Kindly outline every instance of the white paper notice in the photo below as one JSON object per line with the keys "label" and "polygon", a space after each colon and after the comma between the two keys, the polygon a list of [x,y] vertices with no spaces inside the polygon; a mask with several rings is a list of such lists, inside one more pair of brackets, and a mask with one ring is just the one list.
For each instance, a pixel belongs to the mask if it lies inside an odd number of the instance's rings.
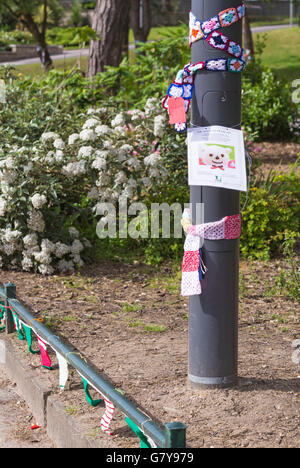
{"label": "white paper notice", "polygon": [[209,127],[197,127],[188,129],[188,163],[189,185],[202,186],[211,186],[243,191],[247,191],[247,179],[243,131],[220,126],[211,126]]}

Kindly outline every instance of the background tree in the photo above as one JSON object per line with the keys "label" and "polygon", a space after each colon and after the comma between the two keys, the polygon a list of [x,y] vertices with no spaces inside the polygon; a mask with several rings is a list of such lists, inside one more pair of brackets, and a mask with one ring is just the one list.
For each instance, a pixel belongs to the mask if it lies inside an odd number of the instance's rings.
{"label": "background tree", "polygon": [[72,6],[71,13],[71,22],[72,26],[77,27],[78,27],[82,26],[84,19],[82,9],[82,5],[80,1],[79,0],[75,0],[75,1]]}
{"label": "background tree", "polygon": [[151,29],[152,23],[152,18],[153,14],[158,15],[165,15],[175,9],[178,2],[178,0],[131,0],[130,20],[130,24],[132,28],[134,36],[136,42],[146,42]]}
{"label": "background tree", "polygon": [[[48,19],[50,0],[1,0],[0,9],[1,14],[5,14],[8,15],[16,21],[20,23],[32,34],[36,41],[38,46],[37,51],[42,63],[46,70],[52,69],[53,63],[49,53],[46,38],[46,32],[48,25]],[[43,7],[39,17],[37,21],[34,16],[39,13],[39,7]]]}
{"label": "background tree", "polygon": [[[58,0],[48,0],[47,13],[47,28],[55,27],[60,25],[61,21],[63,18],[65,11],[63,7],[60,4]],[[34,19],[36,23],[40,26],[42,25],[44,18],[44,6],[43,2],[40,2],[41,4],[37,9],[36,13],[34,15]]]}
{"label": "background tree", "polygon": [[99,37],[99,40],[91,40],[89,55],[88,72],[88,76],[92,76],[104,70],[106,65],[113,66],[117,66],[121,63],[123,52],[128,53],[129,19],[130,1],[126,0],[97,0],[92,27]]}
{"label": "background tree", "polygon": [[134,36],[136,42],[146,42],[151,28],[151,0],[131,0],[131,10],[130,14],[131,20],[131,25],[133,30]]}
{"label": "background tree", "polygon": [[151,0],[152,7],[156,10],[156,11],[165,13],[177,11],[179,10],[182,3],[182,0]]}
{"label": "background tree", "polygon": [[162,0],[162,6],[164,10],[169,11],[171,10],[171,1],[169,0]]}
{"label": "background tree", "polygon": [[[251,25],[250,16],[249,10],[251,6],[251,2],[247,1],[245,3],[246,8],[245,12],[245,16],[243,19],[243,35],[244,47],[247,54],[253,60],[255,60],[255,46],[253,36],[251,29]],[[263,4],[267,4],[271,9],[272,5],[276,7],[276,4],[277,0],[261,0]],[[294,0],[294,5],[298,4],[300,0]],[[287,3],[287,7],[289,8],[289,2],[285,2]]]}
{"label": "background tree", "polygon": [[243,19],[243,34],[244,48],[248,58],[251,58],[251,60],[254,60],[255,54],[254,43],[249,17],[249,11],[246,3],[245,14],[245,15]]}

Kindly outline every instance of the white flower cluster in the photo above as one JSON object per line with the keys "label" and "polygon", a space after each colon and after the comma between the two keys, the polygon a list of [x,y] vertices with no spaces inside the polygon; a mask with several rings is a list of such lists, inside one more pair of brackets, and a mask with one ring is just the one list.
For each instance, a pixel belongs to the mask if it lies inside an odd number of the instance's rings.
{"label": "white flower cluster", "polygon": [[[161,110],[161,104],[156,98],[152,98],[147,101],[144,111],[136,109],[127,112],[123,111],[114,116],[110,122],[98,122],[104,112],[96,109],[89,109],[88,113],[89,119],[85,122],[84,127],[92,127],[97,136],[94,146],[95,150],[91,157],[91,168],[97,172],[96,188],[92,187],[87,196],[92,200],[103,201],[114,201],[120,197],[126,197],[133,200],[142,192],[149,191],[154,184],[159,184],[167,178],[167,172],[157,144],[164,134],[166,126],[166,119]],[[79,149],[78,157],[84,157]],[[99,150],[98,141],[104,150]]]}
{"label": "white flower cluster", "polygon": [[72,177],[84,174],[86,172],[85,163],[85,162],[81,160],[81,161],[70,163],[69,163],[65,166],[62,169],[62,173],[68,177]]}
{"label": "white flower cluster", "polygon": [[28,215],[27,225],[30,230],[42,233],[44,231],[45,227],[45,222],[43,218],[43,216],[41,212],[37,210],[32,210],[28,212],[29,217]]}
{"label": "white flower cluster", "polygon": [[6,202],[8,201],[3,198],[0,198],[0,217],[3,217],[5,215],[8,203]]}
{"label": "white flower cluster", "polygon": [[94,141],[96,138],[96,134],[93,129],[84,129],[80,132],[79,136],[80,140],[85,141]]}
{"label": "white flower cluster", "polygon": [[164,136],[166,121],[159,100],[152,98],[147,101],[144,110],[123,111],[114,116],[110,108],[89,108],[81,128],[68,135],[51,132],[44,132],[39,141],[32,148],[12,146],[0,149],[0,266],[19,267],[26,271],[34,270],[42,274],[52,275],[55,271],[64,272],[73,271],[76,266],[82,266],[84,250],[91,246],[78,225],[69,227],[69,214],[74,214],[74,219],[80,219],[81,210],[90,210],[90,217],[94,216],[97,224],[97,205],[105,200],[114,202],[123,197],[133,200],[142,200],[152,188],[162,183],[168,175],[160,149],[160,139]]}
{"label": "white flower cluster", "polygon": [[68,143],[69,145],[73,145],[79,138],[79,134],[75,133],[71,135],[70,135],[68,139]]}
{"label": "white flower cluster", "polygon": [[[76,238],[70,246],[60,242],[53,243],[48,239],[43,239],[39,248],[37,235],[34,233],[32,234],[28,234],[23,240],[25,248],[23,252],[22,265],[23,270],[30,271],[36,262],[38,265],[38,270],[41,274],[48,275],[54,273],[54,269],[51,263],[55,264],[60,272],[69,272],[74,270],[75,265],[83,266],[83,262],[79,254],[84,250],[83,244]],[[73,234],[79,234],[76,228],[69,228],[73,230]],[[69,260],[64,259],[68,254]]]}
{"label": "white flower cluster", "polygon": [[155,117],[154,122],[154,134],[156,137],[163,138],[165,132],[166,126],[166,119],[165,114],[163,114]]}
{"label": "white flower cluster", "polygon": [[20,231],[16,230],[12,230],[11,228],[6,228],[8,229],[1,229],[1,239],[0,248],[3,253],[8,256],[14,255],[13,254],[17,251],[19,251],[21,247],[20,244],[20,238],[22,234]]}
{"label": "white flower cluster", "polygon": [[38,210],[39,208],[40,210],[47,201],[47,197],[46,199],[45,195],[41,195],[37,193],[35,195],[31,197],[31,201],[34,208]]}
{"label": "white flower cluster", "polygon": [[51,132],[45,132],[47,133],[43,133],[41,137],[41,140],[45,142],[49,140],[54,140],[54,141],[58,139],[59,139],[59,135],[57,133]]}

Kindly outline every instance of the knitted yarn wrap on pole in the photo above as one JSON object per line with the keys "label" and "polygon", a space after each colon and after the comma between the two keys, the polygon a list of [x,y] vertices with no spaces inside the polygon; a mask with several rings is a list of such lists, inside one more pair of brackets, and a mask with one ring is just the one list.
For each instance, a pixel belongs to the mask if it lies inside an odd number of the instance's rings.
{"label": "knitted yarn wrap on pole", "polygon": [[[194,14],[190,11],[190,29],[189,40],[190,46],[197,41],[204,39],[211,47],[227,53],[233,57],[228,59],[222,58],[218,58],[210,60],[204,60],[193,64],[191,62],[178,72],[175,79],[169,87],[162,104],[163,108],[169,112],[170,120],[170,124],[174,124],[174,129],[179,133],[187,131],[187,119],[186,115],[189,110],[191,100],[193,96],[195,75],[197,71],[205,70],[210,71],[226,71],[234,73],[240,73],[246,68],[246,63],[243,58],[245,52],[239,43],[216,31],[218,29],[228,27],[241,20],[245,14],[245,5],[243,3],[235,7],[233,7],[220,12],[219,14],[205,21],[199,21]],[[174,116],[173,109],[174,107],[173,100],[177,100],[176,113]],[[180,105],[182,112],[177,113]]]}

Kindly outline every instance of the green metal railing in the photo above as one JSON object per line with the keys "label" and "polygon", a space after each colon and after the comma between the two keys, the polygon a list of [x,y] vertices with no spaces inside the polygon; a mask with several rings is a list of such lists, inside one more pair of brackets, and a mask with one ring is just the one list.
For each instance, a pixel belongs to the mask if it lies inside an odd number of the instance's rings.
{"label": "green metal railing", "polygon": [[15,332],[15,327],[11,309],[14,311],[23,322],[31,326],[32,330],[43,339],[58,353],[66,359],[68,363],[100,393],[104,395],[126,416],[125,421],[134,432],[140,439],[141,443],[141,447],[151,447],[150,441],[153,441],[156,447],[163,448],[184,448],[186,445],[186,426],[180,422],[166,423],[164,430],[156,424],[144,413],[119,392],[86,362],[81,356],[68,346],[57,336],[53,333],[42,323],[37,320],[16,298],[16,287],[12,284],[7,284],[0,288],[0,299],[4,301],[5,325],[6,333],[9,334]]}

